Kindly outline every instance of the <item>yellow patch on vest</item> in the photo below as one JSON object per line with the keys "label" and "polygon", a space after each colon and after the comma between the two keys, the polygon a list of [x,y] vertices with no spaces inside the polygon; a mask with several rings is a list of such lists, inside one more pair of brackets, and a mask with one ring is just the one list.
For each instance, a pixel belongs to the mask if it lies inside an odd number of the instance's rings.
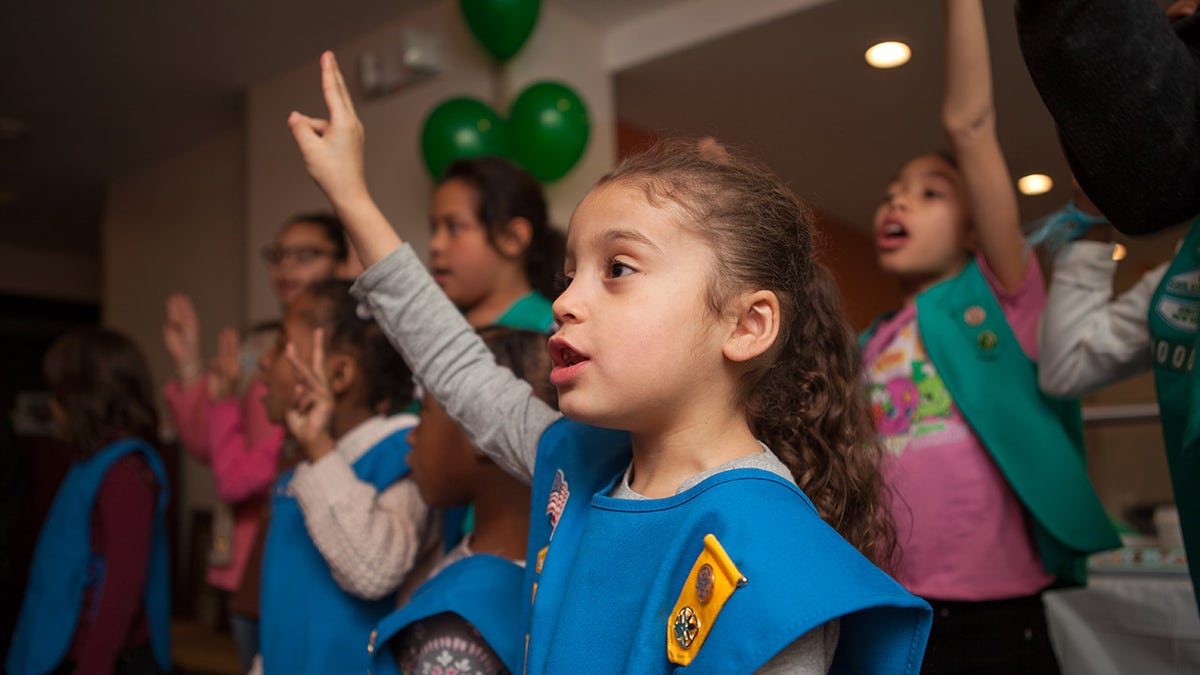
{"label": "yellow patch on vest", "polygon": [[747,579],[743,576],[714,535],[709,534],[704,537],[704,547],[693,566],[667,622],[667,651],[669,660],[676,665],[688,666],[704,643],[711,628],[723,606],[736,589],[746,585]]}

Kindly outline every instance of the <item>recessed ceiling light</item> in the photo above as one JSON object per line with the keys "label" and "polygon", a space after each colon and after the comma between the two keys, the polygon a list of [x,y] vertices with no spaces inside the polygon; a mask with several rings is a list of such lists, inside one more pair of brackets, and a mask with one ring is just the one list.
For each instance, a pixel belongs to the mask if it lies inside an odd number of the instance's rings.
{"label": "recessed ceiling light", "polygon": [[1048,175],[1042,174],[1030,174],[1020,177],[1017,183],[1019,191],[1023,194],[1031,196],[1041,195],[1050,191],[1053,187],[1053,181]]}
{"label": "recessed ceiling light", "polygon": [[1113,261],[1119,261],[1123,260],[1126,256],[1127,252],[1126,247],[1119,243],[1115,243],[1113,249],[1111,256]]}
{"label": "recessed ceiling light", "polygon": [[872,67],[883,69],[893,68],[903,65],[911,59],[911,50],[906,43],[895,41],[886,41],[874,45],[865,52],[865,59]]}

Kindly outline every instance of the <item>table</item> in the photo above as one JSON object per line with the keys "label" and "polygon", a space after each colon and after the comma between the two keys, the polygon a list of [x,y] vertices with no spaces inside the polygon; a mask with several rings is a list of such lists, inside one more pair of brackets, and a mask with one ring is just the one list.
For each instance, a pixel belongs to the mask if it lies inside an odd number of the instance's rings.
{"label": "table", "polygon": [[1143,675],[1200,673],[1200,619],[1190,580],[1185,573],[1091,573],[1087,588],[1058,590],[1045,593],[1044,598],[1051,639],[1064,675]]}

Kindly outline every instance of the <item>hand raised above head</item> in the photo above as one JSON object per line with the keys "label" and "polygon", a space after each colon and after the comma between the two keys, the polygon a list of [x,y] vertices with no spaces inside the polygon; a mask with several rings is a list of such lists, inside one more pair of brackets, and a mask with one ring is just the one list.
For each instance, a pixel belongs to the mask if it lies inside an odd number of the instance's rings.
{"label": "hand raised above head", "polygon": [[293,111],[288,118],[288,124],[310,175],[335,206],[365,197],[367,193],[363,167],[363,151],[364,131],[333,53],[328,51],[320,56],[322,89],[329,116],[328,120],[309,116]]}
{"label": "hand raised above head", "polygon": [[242,375],[240,357],[240,342],[238,333],[233,327],[225,327],[218,336],[218,342],[217,355],[211,360],[208,384],[210,400],[222,400],[236,395]]}

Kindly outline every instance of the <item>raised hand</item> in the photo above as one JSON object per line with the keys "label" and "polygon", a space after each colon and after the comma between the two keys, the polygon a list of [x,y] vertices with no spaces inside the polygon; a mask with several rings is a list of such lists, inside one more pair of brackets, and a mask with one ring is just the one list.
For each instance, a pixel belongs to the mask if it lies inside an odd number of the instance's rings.
{"label": "raised hand", "polygon": [[163,336],[164,344],[172,360],[177,376],[185,387],[203,374],[199,344],[199,322],[193,305],[188,295],[173,293],[166,299],[166,318],[163,325]]}
{"label": "raised hand", "polygon": [[289,431],[299,444],[310,461],[315,462],[333,450],[334,444],[330,431],[334,408],[334,397],[326,373],[322,329],[315,329],[313,339],[313,352],[311,364],[304,364],[296,354],[294,344],[289,342],[284,354],[293,368],[297,381],[295,399],[292,406],[286,414],[286,423]]}
{"label": "raised hand", "polygon": [[210,401],[222,400],[236,395],[241,378],[241,370],[239,340],[239,336],[236,330],[230,327],[225,327],[218,336],[218,343],[217,354],[210,363],[208,385]]}
{"label": "raised hand", "polygon": [[294,111],[289,115],[288,123],[309,173],[335,206],[366,197],[367,191],[363,166],[364,133],[343,78],[332,52],[325,52],[321,58],[322,90],[329,114],[329,120],[311,117]]}
{"label": "raised hand", "polygon": [[344,80],[332,52],[325,52],[321,58],[321,78],[323,95],[329,112],[329,120],[309,116],[293,111],[287,121],[309,173],[326,196],[346,227],[354,247],[365,266],[370,266],[401,245],[401,240],[371,198],[366,185],[363,164],[364,131],[356,113]]}

